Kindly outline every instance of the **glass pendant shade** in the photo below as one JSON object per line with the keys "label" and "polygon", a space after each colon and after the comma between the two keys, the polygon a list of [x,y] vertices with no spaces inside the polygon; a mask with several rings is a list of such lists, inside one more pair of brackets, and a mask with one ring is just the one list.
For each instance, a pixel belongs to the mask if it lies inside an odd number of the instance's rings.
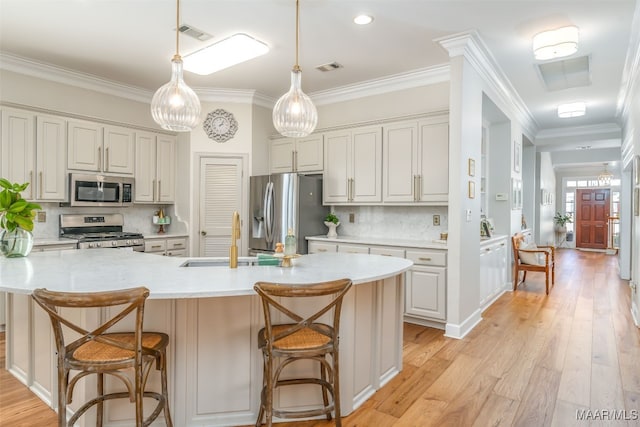
{"label": "glass pendant shade", "polygon": [[154,95],[151,104],[151,111],[154,121],[160,125],[163,129],[178,132],[185,132],[190,131],[198,125],[200,120],[201,108],[200,102],[195,92],[187,86],[183,79],[183,63],[180,57],[176,55],[172,60],[172,73],[170,81],[158,89]]}
{"label": "glass pendant shade", "polygon": [[301,90],[301,71],[295,68],[291,73],[291,86],[288,92],[281,97],[276,103],[274,107],[272,116],[274,126],[279,133],[286,137],[305,137],[312,133],[316,127],[318,118],[316,108],[309,97]]}

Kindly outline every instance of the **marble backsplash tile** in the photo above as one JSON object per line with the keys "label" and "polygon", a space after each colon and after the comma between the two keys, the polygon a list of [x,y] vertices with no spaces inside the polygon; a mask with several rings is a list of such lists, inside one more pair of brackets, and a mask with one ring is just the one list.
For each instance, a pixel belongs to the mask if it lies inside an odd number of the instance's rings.
{"label": "marble backsplash tile", "polygon": [[[448,223],[448,207],[392,206],[335,206],[334,211],[341,221],[337,231],[339,235],[377,237],[391,237],[401,239],[439,239],[440,233],[447,231]],[[440,226],[433,225],[433,215],[440,215]],[[354,213],[355,219],[354,223],[349,222],[349,213]]]}

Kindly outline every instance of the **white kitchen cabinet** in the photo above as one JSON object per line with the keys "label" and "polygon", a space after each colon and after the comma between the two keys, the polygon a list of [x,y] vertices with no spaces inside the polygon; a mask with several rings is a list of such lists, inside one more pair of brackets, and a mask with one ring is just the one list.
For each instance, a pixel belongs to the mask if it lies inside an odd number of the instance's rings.
{"label": "white kitchen cabinet", "polygon": [[134,175],[134,130],[123,127],[110,126],[88,121],[73,120],[68,123],[68,149],[67,168],[71,170],[88,171],[100,173],[109,173],[125,175]]}
{"label": "white kitchen cabinet", "polygon": [[135,140],[135,176],[136,182],[134,199],[136,203],[172,203],[175,199],[176,150],[176,140],[173,136],[143,132],[137,132]]}
{"label": "white kitchen cabinet", "polygon": [[302,138],[280,138],[272,140],[270,146],[270,169],[271,173],[305,172],[322,172],[324,165],[324,139],[322,134],[317,134]]}
{"label": "white kitchen cabinet", "polygon": [[188,239],[185,237],[177,237],[159,238],[154,236],[153,238],[145,237],[145,253],[149,253],[166,256],[183,257],[188,256],[187,249],[187,243]]}
{"label": "white kitchen cabinet", "polygon": [[389,124],[384,126],[383,151],[383,201],[387,203],[446,204],[448,200],[448,121],[447,116],[438,116],[414,121],[408,121]]}
{"label": "white kitchen cabinet", "polygon": [[412,260],[414,264],[410,271],[406,273],[405,306],[405,320],[413,323],[424,324],[430,320],[446,321],[446,253],[443,251],[407,249],[406,258]]}
{"label": "white kitchen cabinet", "polygon": [[318,253],[333,252],[337,252],[337,244],[333,243],[314,241],[308,241],[308,253],[311,254]]}
{"label": "white kitchen cabinet", "polygon": [[374,126],[329,132],[325,134],[325,170],[323,182],[323,203],[328,204],[370,204],[382,202],[381,188],[382,184],[382,127]]}
{"label": "white kitchen cabinet", "polygon": [[22,110],[6,108],[2,110],[2,122],[1,175],[12,182],[24,183],[29,182],[29,186],[24,194],[26,199],[39,201],[64,201],[66,197],[66,179],[65,166],[66,144],[66,120],[60,117],[39,114]]}
{"label": "white kitchen cabinet", "polygon": [[507,273],[508,253],[507,236],[498,238],[494,238],[486,242],[481,242],[480,249],[480,278],[479,282],[480,300],[480,310],[484,310],[490,305],[503,293],[508,285],[507,280]]}
{"label": "white kitchen cabinet", "polygon": [[349,244],[341,243],[337,245],[337,252],[344,253],[369,254],[369,247],[365,245],[355,244]]}

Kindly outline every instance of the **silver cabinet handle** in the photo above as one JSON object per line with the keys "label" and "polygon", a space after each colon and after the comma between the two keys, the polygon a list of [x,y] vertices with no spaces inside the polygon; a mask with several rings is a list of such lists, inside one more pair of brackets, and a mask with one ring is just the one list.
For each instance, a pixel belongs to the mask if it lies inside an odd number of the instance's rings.
{"label": "silver cabinet handle", "polygon": [[152,245],[151,247],[152,249],[156,249],[161,248],[161,245]]}
{"label": "silver cabinet handle", "polygon": [[109,171],[109,147],[105,148],[105,171]]}
{"label": "silver cabinet handle", "polygon": [[103,167],[102,162],[102,147],[98,147],[98,171],[101,171]]}
{"label": "silver cabinet handle", "polygon": [[417,196],[416,194],[417,201],[420,201],[421,199],[422,187],[422,175],[416,175],[417,183]]}
{"label": "silver cabinet handle", "polygon": [[207,232],[203,230],[203,231],[200,232],[201,236],[206,236],[207,234]]}
{"label": "silver cabinet handle", "polygon": [[158,180],[158,201],[161,201],[162,200],[161,187],[161,180]]}
{"label": "silver cabinet handle", "polygon": [[156,179],[152,180],[152,201],[156,201]]}
{"label": "silver cabinet handle", "polygon": [[30,171],[29,174],[30,192],[29,199],[33,198],[33,171]]}
{"label": "silver cabinet handle", "polygon": [[327,249],[323,249],[321,248],[316,250],[319,252],[327,252]]}
{"label": "silver cabinet handle", "polygon": [[295,151],[292,151],[291,154],[291,168],[294,173],[296,170],[295,153]]}
{"label": "silver cabinet handle", "polygon": [[419,260],[424,261],[430,261],[433,259],[429,257],[419,257]]}
{"label": "silver cabinet handle", "polygon": [[39,186],[40,199],[44,198],[43,197],[43,173],[41,170],[39,173],[39,182],[38,186]]}
{"label": "silver cabinet handle", "polygon": [[355,196],[355,180],[356,179],[352,178],[350,180],[350,201],[353,201]]}
{"label": "silver cabinet handle", "polygon": [[175,248],[182,247],[183,245],[183,243],[174,243],[173,246]]}

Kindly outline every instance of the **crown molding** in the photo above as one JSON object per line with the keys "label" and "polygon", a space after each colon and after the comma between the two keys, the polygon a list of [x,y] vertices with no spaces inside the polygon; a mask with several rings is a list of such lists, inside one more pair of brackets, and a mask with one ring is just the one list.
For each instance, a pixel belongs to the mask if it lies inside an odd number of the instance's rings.
{"label": "crown molding", "polygon": [[526,105],[507,77],[482,39],[477,31],[473,30],[435,39],[434,41],[440,43],[443,48],[448,51],[450,57],[463,56],[469,61],[485,83],[490,87],[499,98],[503,105],[507,106],[516,117],[523,129],[523,133],[531,139],[537,134],[539,127]]}
{"label": "crown molding", "polygon": [[637,2],[631,27],[631,35],[623,72],[623,81],[621,85],[618,97],[617,110],[616,112],[623,122],[626,122],[631,106],[633,99],[632,94],[636,93],[640,95],[640,31],[636,30],[640,28],[640,2]]}
{"label": "crown molding", "polygon": [[149,104],[153,95],[150,91],[133,86],[126,85],[97,77],[92,75],[32,60],[6,53],[0,53],[0,69],[72,86],[77,87]]}
{"label": "crown molding", "polygon": [[449,65],[446,64],[398,74],[335,88],[329,90],[313,92],[309,94],[310,97],[316,105],[324,105],[347,101],[366,97],[376,95],[449,81],[450,80]]}
{"label": "crown molding", "polygon": [[210,102],[220,102],[233,103],[254,104],[268,108],[272,108],[275,102],[273,99],[254,90],[233,89],[215,88],[201,88],[194,88],[194,90],[198,95],[201,101]]}
{"label": "crown molding", "polygon": [[549,129],[541,130],[536,136],[535,141],[538,142],[547,139],[582,136],[607,135],[616,136],[621,139],[621,128],[619,124],[615,123],[605,123],[601,124],[589,125],[572,127]]}

